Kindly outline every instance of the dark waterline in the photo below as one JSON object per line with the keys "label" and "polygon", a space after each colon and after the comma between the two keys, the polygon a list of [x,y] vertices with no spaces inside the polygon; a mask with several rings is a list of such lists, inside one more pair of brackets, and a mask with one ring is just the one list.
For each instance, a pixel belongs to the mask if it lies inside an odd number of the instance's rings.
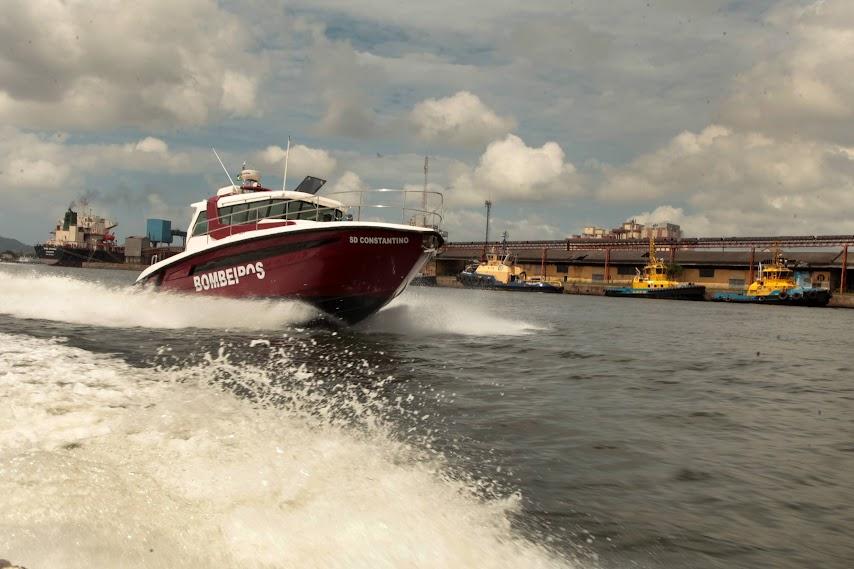
{"label": "dark waterline", "polygon": [[[854,311],[789,307],[766,307],[438,289],[411,289],[407,294],[422,311],[392,307],[374,321],[352,329],[288,328],[289,345],[312,346],[298,353],[309,366],[316,354],[333,355],[345,349],[396,378],[389,395],[415,393],[427,418],[422,426],[460,469],[522,494],[524,508],[516,523],[520,531],[570,553],[595,553],[604,567],[849,567],[854,551],[854,395],[850,335]],[[0,314],[0,332],[47,337],[66,336],[73,345],[92,351],[115,353],[133,365],[149,365],[158,347],[168,345],[179,357],[216,349],[224,341],[242,346],[255,337],[276,340],[283,334],[214,330],[110,329],[43,319],[27,320]],[[427,310],[444,305],[477,308],[471,317],[501,315],[496,324],[524,322],[536,329],[501,336],[487,324],[456,333],[453,326],[408,326],[408,320],[436,318]],[[116,284],[132,281],[133,273],[76,270],[59,273]]]}

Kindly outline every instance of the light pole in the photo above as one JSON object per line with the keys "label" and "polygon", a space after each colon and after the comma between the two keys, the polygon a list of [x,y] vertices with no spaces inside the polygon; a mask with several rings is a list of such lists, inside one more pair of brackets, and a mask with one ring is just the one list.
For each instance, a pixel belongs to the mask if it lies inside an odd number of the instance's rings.
{"label": "light pole", "polygon": [[483,258],[485,261],[489,239],[489,230],[490,216],[492,203],[489,199],[484,202],[487,211],[486,214],[486,223],[485,238],[483,252]]}

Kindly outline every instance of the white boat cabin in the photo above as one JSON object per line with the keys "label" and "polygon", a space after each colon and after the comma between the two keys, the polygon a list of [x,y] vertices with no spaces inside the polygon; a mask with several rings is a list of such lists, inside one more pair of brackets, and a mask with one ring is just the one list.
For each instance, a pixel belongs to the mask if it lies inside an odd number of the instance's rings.
{"label": "white boat cabin", "polygon": [[[347,220],[346,207],[339,201],[314,194],[325,182],[316,178],[308,177],[294,190],[271,190],[261,187],[257,172],[244,170],[241,174],[242,185],[227,186],[219,189],[216,196],[203,201],[192,204],[193,212],[185,250],[193,250],[209,244],[211,239],[221,239],[235,234],[295,224],[318,223]],[[299,191],[308,184],[310,192]]]}

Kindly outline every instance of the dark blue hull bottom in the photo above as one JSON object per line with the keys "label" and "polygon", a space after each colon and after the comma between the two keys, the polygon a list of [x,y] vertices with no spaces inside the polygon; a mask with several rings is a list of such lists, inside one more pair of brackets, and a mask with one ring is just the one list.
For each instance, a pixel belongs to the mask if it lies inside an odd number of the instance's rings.
{"label": "dark blue hull bottom", "polygon": [[124,263],[125,257],[122,252],[109,250],[97,249],[90,249],[62,246],[34,245],[36,256],[44,262],[48,264],[65,267],[81,267],[84,262]]}
{"label": "dark blue hull bottom", "polygon": [[705,286],[686,286],[684,287],[679,287],[655,289],[634,289],[630,287],[606,288],[604,295],[612,297],[637,298],[662,299],[683,300],[701,301],[705,299]]}
{"label": "dark blue hull bottom", "polygon": [[501,290],[523,292],[556,293],[563,293],[563,287],[545,283],[529,283],[525,282],[517,283],[511,283],[506,285],[499,283],[493,279],[476,276],[465,272],[457,276],[459,282],[466,288],[475,288],[487,290]]}
{"label": "dark blue hull bottom", "polygon": [[711,301],[722,302],[773,305],[807,306],[814,307],[821,307],[825,306],[829,303],[832,293],[828,290],[814,290],[798,295],[770,295],[762,297],[749,296],[742,293],[717,293],[712,297]]}

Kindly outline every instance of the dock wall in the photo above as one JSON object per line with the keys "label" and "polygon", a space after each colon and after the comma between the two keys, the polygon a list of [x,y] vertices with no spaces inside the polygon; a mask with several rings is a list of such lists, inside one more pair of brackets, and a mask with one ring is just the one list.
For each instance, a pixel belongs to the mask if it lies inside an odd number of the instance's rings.
{"label": "dock wall", "polygon": [[122,263],[85,262],[81,263],[83,268],[115,270],[123,270],[140,272],[148,267],[149,265],[142,264]]}

